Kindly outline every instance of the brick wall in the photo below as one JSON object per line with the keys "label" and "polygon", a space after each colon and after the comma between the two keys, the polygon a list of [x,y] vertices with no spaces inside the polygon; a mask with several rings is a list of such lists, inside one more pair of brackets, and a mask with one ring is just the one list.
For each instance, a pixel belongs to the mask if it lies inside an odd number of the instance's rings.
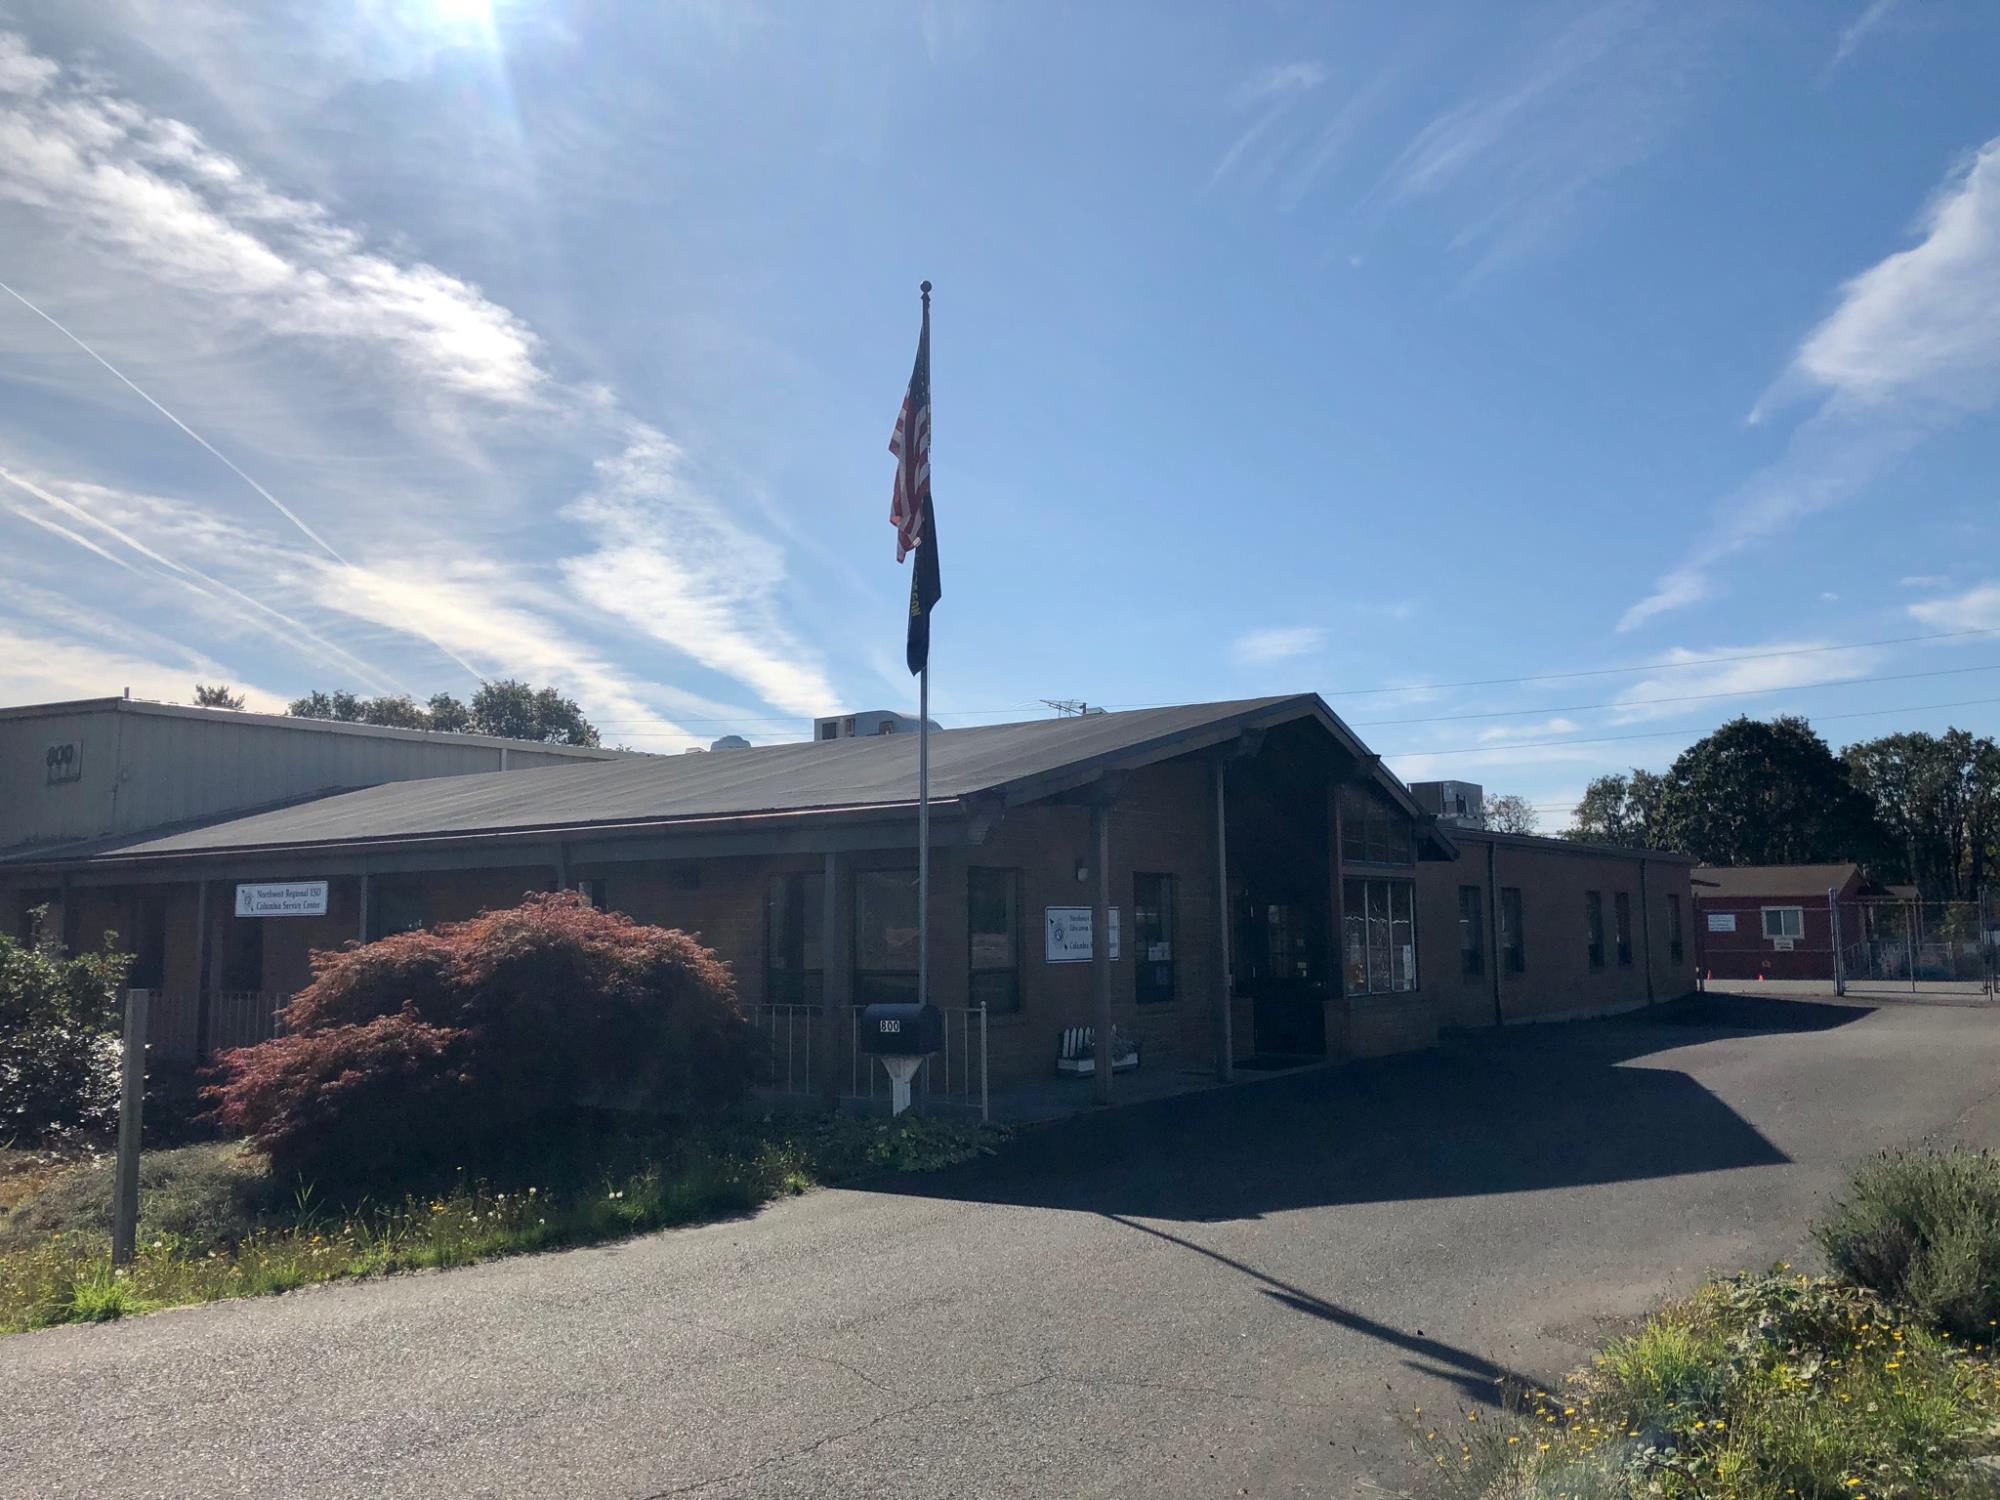
{"label": "brick wall", "polygon": [[[1486,839],[1474,831],[1458,831],[1461,859],[1419,866],[1418,909],[1421,983],[1437,998],[1441,1022],[1475,1028],[1495,1024],[1494,973],[1499,970],[1500,1016],[1507,1022],[1611,1011],[1680,996],[1694,987],[1694,913],[1687,862],[1672,857],[1602,850],[1550,840]],[[1520,975],[1507,972],[1496,944],[1487,870],[1490,845],[1499,887],[1520,889],[1526,967]],[[1466,977],[1460,944],[1459,887],[1477,889],[1481,922],[1482,972]],[[1602,896],[1604,963],[1594,970],[1589,963],[1585,892],[1596,891]],[[1621,892],[1631,903],[1631,964],[1621,965],[1617,955],[1616,896]],[[1676,963],[1668,945],[1670,896],[1679,898],[1683,957]]]}

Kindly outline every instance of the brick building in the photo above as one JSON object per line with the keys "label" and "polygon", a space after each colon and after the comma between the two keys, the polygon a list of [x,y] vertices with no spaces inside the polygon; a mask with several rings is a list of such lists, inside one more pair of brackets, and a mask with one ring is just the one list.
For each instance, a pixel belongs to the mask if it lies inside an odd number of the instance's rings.
{"label": "brick building", "polygon": [[[1138,1042],[1142,1068],[1207,1069],[1249,1059],[1368,1055],[1430,1044],[1440,1029],[1623,1009],[1690,989],[1687,860],[1450,827],[1423,813],[1405,788],[1316,695],[1301,695],[942,731],[932,735],[931,998],[955,1018],[961,1048],[982,1006],[993,1086],[1053,1076],[1060,1032],[1092,1022],[1098,908],[1108,911],[1114,1022]],[[137,936],[159,989],[197,1000],[192,1052],[220,1042],[245,1004],[262,1016],[307,979],[309,952],[515,902],[526,891],[576,887],[604,907],[695,932],[732,964],[745,1002],[784,1045],[784,1068],[824,1077],[852,1066],[843,1042],[851,1006],[916,993],[915,735],[887,734],[674,757],[638,757],[391,782],[153,828],[0,849],[0,913],[50,906],[73,943],[110,930]]]}
{"label": "brick building", "polygon": [[1872,926],[1872,912],[1861,899],[1876,893],[1857,863],[1741,867],[1699,866],[1692,873],[1692,888],[1701,926],[1701,970],[1715,979],[1834,980],[1836,972],[1833,900],[1838,904],[1850,943]]}

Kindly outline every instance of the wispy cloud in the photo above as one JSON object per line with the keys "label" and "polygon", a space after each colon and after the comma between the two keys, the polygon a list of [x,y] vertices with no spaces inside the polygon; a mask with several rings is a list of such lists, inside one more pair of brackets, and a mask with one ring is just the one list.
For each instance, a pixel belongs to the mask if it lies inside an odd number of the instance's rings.
{"label": "wispy cloud", "polygon": [[1233,644],[1232,651],[1237,664],[1245,666],[1263,666],[1308,656],[1319,651],[1325,643],[1326,631],[1318,627],[1275,627],[1253,630],[1240,635]]}
{"label": "wispy cloud", "polygon": [[1615,0],[1571,11],[1565,23],[1527,43],[1493,83],[1436,116],[1418,131],[1385,171],[1375,194],[1393,204],[1449,198],[1459,222],[1452,245],[1477,254],[1479,270],[1548,243],[1562,231],[1594,188],[1652,155],[1687,108],[1686,98],[1702,55],[1705,18],[1697,8],[1662,7],[1643,0]]}
{"label": "wispy cloud", "polygon": [[2000,400],[2000,141],[1990,141],[1950,175],[1920,220],[1918,244],[1885,258],[1844,285],[1834,310],[1806,337],[1788,368],[1750,415],[1760,422],[1802,397],[1818,397],[1817,409],[1795,431],[1782,458],[1716,507],[1708,533],[1685,559],[1661,576],[1652,592],[1626,610],[1617,627],[1622,631],[1714,595],[1716,565],[1820,511],[1845,502],[1939,430]]}
{"label": "wispy cloud", "polygon": [[1837,71],[1847,62],[1863,41],[1881,25],[1900,4],[1902,0],[1869,0],[1860,13],[1842,29],[1826,71],[1828,76]]}
{"label": "wispy cloud", "polygon": [[709,668],[742,682],[776,708],[806,717],[831,711],[839,698],[816,660],[781,620],[774,605],[786,585],[783,556],[747,533],[688,478],[686,456],[660,432],[634,423],[623,451],[596,464],[597,485],[563,512],[593,541],[594,550],[563,559],[562,572],[577,597]]}
{"label": "wispy cloud", "polygon": [[1544,720],[1504,726],[1496,726],[1481,731],[1476,738],[1482,744],[1499,744],[1511,741],[1535,739],[1551,735],[1563,735],[1577,733],[1580,727],[1577,722],[1567,717],[1558,715]]}
{"label": "wispy cloud", "polygon": [[[1262,68],[1239,84],[1230,101],[1235,112],[1250,117],[1220,158],[1207,181],[1212,190],[1242,167],[1251,151],[1261,143],[1268,145],[1271,137],[1307,95],[1322,85],[1327,77],[1325,67],[1315,59],[1302,59]],[[1261,176],[1267,174],[1274,158],[1267,156]]]}
{"label": "wispy cloud", "polygon": [[[1699,661],[1716,656],[1758,656],[1763,659],[1723,662],[1707,666],[1685,666],[1640,679],[1614,696],[1619,709],[1613,722],[1630,723],[1689,714],[1687,699],[1712,694],[1763,694],[1862,677],[1880,669],[1888,659],[1883,649],[1864,647],[1827,651],[1828,641],[1786,639],[1696,652],[1679,647],[1661,654],[1662,665]],[[1802,652],[1811,654],[1775,655],[1782,652]]]}
{"label": "wispy cloud", "polygon": [[1923,624],[1939,631],[2000,630],[2000,582],[1986,582],[1955,595],[1919,602],[1908,606],[1908,613]]}
{"label": "wispy cloud", "polygon": [[377,374],[397,376],[412,388],[516,408],[537,401],[545,378],[534,333],[475,287],[427,263],[400,261],[372,247],[320,205],[278,192],[183,122],[152,113],[90,76],[68,73],[31,53],[17,34],[0,41],[0,200],[32,209],[48,224],[141,272],[160,289],[199,296],[213,314],[258,335],[304,339]]}
{"label": "wispy cloud", "polygon": [[[719,674],[780,711],[803,715],[837,701],[819,657],[790,627],[784,548],[754,526],[759,512],[693,482],[681,447],[631,414],[616,392],[558,370],[553,348],[521,315],[399,240],[387,245],[325,203],[277,186],[186,123],[135,102],[102,71],[65,67],[0,29],[0,224],[38,281],[17,299],[70,344],[22,342],[35,326],[20,312],[0,320],[0,336],[29,354],[9,375],[103,404],[122,423],[135,421],[117,383],[151,405],[138,424],[169,424],[231,471],[176,498],[62,472],[31,434],[0,435],[0,512],[71,548],[83,568],[113,567],[193,606],[189,628],[243,634],[246,614],[264,626],[263,651],[307,656],[351,686],[383,690],[394,678],[365,660],[373,646],[408,660],[414,638],[480,672],[551,680],[577,694],[593,714],[658,740],[692,739],[673,714],[716,706],[732,694],[661,680],[595,641],[609,618],[674,648],[676,665]],[[282,455],[310,479],[264,486],[221,450]],[[282,512],[315,547],[246,520],[238,484]],[[205,416],[184,419],[152,395],[173,378],[173,406],[206,399]],[[510,558],[509,521],[538,532],[533,552]],[[416,37],[399,68],[429,66],[431,40]],[[217,369],[237,382],[218,395]],[[376,65],[349,58],[353,77]]]}

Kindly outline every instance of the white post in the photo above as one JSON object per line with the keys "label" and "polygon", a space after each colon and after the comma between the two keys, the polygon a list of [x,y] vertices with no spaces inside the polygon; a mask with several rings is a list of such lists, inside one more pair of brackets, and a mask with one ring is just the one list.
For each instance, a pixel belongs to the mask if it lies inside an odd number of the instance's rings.
{"label": "white post", "polygon": [[920,675],[918,840],[919,844],[918,957],[918,1002],[929,1003],[928,974],[929,937],[928,906],[928,883],[930,849],[928,803],[928,651]]}
{"label": "white post", "polygon": [[142,989],[127,990],[123,1034],[123,1061],[114,1198],[112,1257],[113,1265],[129,1265],[135,1254],[138,1204],[141,1126],[145,1068],[145,1045],[149,991]]}
{"label": "white post", "polygon": [[980,1039],[980,1107],[982,1124],[990,1121],[988,1078],[988,1010],[986,1001],[980,1000],[979,1007]]}

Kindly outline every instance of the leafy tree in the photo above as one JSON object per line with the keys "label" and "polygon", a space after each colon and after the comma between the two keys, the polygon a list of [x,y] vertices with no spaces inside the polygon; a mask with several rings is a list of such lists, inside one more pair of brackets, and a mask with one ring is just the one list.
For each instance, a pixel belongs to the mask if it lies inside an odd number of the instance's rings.
{"label": "leafy tree", "polygon": [[536,691],[524,683],[510,679],[483,683],[470,702],[471,724],[474,732],[508,738],[587,746],[599,745],[598,731],[583,716],[579,705],[548,686]]}
{"label": "leafy tree", "polygon": [[19,1136],[33,1141],[73,1130],[102,1130],[115,1116],[119,1091],[119,992],[130,961],[107,932],[103,949],[65,959],[57,945],[43,934],[38,914],[34,939],[24,945],[0,935],[0,1142]]}
{"label": "leafy tree", "polygon": [[1612,773],[1591,780],[1573,814],[1573,825],[1562,835],[1568,839],[1637,848],[1663,848],[1655,823],[1665,777],[1636,767],[1627,775]]}
{"label": "leafy tree", "polygon": [[428,729],[432,727],[429,717],[424,709],[415,704],[408,695],[389,696],[385,695],[366,700],[362,709],[362,722],[373,725],[417,729]]}
{"label": "leafy tree", "polygon": [[288,704],[287,713],[292,716],[344,722],[361,722],[366,710],[366,701],[345,690],[336,690],[331,694],[317,690]]}
{"label": "leafy tree", "polygon": [[241,711],[247,706],[243,695],[234,691],[226,684],[209,685],[197,683],[194,690],[194,702],[195,706]]}
{"label": "leafy tree", "polygon": [[313,980],[286,1009],[286,1036],[222,1054],[206,1094],[217,1122],[248,1133],[282,1171],[365,1182],[475,1159],[590,1107],[690,1117],[711,1115],[738,1101],[756,1076],[758,1036],[743,1018],[729,967],[690,936],[596,910],[577,892],[530,895],[519,907],[313,956]]}
{"label": "leafy tree", "polygon": [[1883,864],[1886,871],[1916,884],[1932,899],[1971,900],[2000,864],[2000,744],[1959,729],[1948,729],[1941,737],[1922,732],[1893,734],[1847,747],[1842,755],[1854,784],[1870,799],[1884,835]]}
{"label": "leafy tree", "polygon": [[1682,752],[1664,778],[1651,830],[1664,847],[1684,852],[1708,863],[1734,865],[1811,863],[1870,858],[1878,847],[1879,831],[1870,802],[1854,787],[1846,768],[1802,717],[1786,716],[1765,723],[1740,716]]}
{"label": "leafy tree", "polygon": [[462,701],[447,693],[440,692],[430,698],[427,705],[429,727],[438,732],[462,733],[471,731],[471,719],[470,712]]}
{"label": "leafy tree", "polygon": [[1488,796],[1484,798],[1481,810],[1482,827],[1495,831],[1514,834],[1534,834],[1539,828],[1539,819],[1532,805],[1527,799],[1517,794],[1507,794],[1496,797]]}
{"label": "leafy tree", "polygon": [[420,729],[448,733],[471,733],[543,743],[598,746],[599,731],[584,717],[580,705],[548,686],[537,690],[515,679],[484,683],[468,704],[447,693],[437,693],[420,707],[407,695],[362,698],[345,690],[317,691],[291,701],[287,711],[294,716]]}

